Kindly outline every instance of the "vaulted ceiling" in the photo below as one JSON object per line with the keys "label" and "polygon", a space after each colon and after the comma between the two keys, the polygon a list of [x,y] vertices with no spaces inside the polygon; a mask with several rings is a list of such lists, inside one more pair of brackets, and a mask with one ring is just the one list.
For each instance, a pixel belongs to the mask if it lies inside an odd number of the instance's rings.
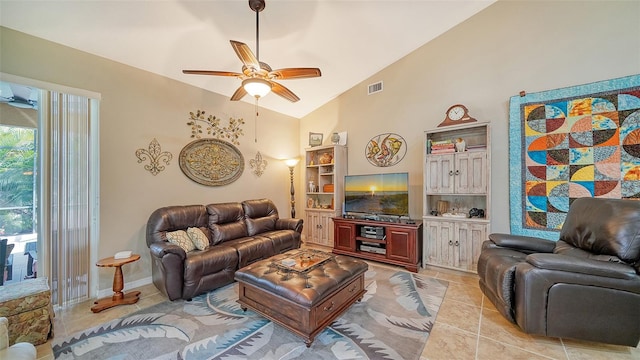
{"label": "vaulted ceiling", "polygon": [[[240,85],[240,80],[232,77],[185,75],[181,69],[199,69],[241,72],[241,64],[228,40],[244,41],[255,53],[256,15],[245,0],[180,1],[176,0],[154,1],[21,1],[1,0],[0,5],[0,25],[183,82],[230,97]],[[280,81],[300,97],[300,101],[293,103],[271,93],[260,100],[260,106],[299,118],[307,114],[490,5],[496,0],[306,0],[267,0],[265,10],[260,13],[260,60],[268,63],[272,68],[319,67],[323,77]],[[243,101],[253,102],[252,97],[246,96]]]}

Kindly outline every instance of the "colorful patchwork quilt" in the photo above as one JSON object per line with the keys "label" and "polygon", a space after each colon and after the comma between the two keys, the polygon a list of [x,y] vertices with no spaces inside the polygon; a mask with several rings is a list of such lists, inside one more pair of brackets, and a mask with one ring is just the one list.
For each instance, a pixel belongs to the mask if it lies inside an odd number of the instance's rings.
{"label": "colorful patchwork quilt", "polygon": [[557,231],[561,228],[572,201],[581,197],[623,198],[640,200],[640,87],[636,86],[581,96],[550,99],[542,101],[520,101],[519,108],[522,127],[520,131],[521,201],[522,206],[521,219],[522,228]]}

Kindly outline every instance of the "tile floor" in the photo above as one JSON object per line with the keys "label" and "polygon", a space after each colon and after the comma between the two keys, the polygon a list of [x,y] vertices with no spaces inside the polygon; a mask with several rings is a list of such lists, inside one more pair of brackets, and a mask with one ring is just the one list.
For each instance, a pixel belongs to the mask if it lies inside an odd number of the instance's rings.
{"label": "tile floor", "polygon": [[[640,360],[640,347],[633,348],[561,339],[532,336],[523,333],[514,325],[504,319],[484,296],[479,289],[477,275],[432,267],[419,271],[425,275],[446,280],[450,283],[438,314],[435,325],[427,342],[420,360],[485,359],[563,359],[571,360],[584,359],[627,359]],[[119,306],[94,314],[90,310],[92,300],[57,312],[54,324],[55,338],[63,338],[87,328],[106,322],[166,300],[152,284],[136,289],[142,291],[141,300],[137,304]],[[38,346],[38,359],[52,360],[51,340],[45,344]],[[124,288],[125,292],[132,289]]]}

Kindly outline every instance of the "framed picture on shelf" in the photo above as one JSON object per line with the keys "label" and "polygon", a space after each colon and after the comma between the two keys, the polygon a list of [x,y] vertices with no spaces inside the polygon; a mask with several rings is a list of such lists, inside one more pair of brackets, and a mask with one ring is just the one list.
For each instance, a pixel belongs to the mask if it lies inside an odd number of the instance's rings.
{"label": "framed picture on shelf", "polygon": [[324,134],[320,133],[309,132],[309,146],[313,147],[322,145],[323,139],[323,135]]}

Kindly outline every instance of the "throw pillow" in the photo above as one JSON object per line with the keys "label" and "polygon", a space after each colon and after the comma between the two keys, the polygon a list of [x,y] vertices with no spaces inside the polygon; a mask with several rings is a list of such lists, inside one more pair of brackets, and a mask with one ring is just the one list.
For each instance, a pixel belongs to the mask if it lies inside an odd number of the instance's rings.
{"label": "throw pillow", "polygon": [[186,231],[182,230],[175,231],[166,233],[166,236],[169,242],[175,244],[179,246],[186,252],[192,251],[196,248],[194,244],[189,237]]}
{"label": "throw pillow", "polygon": [[209,240],[205,234],[201,229],[194,227],[192,227],[187,229],[187,233],[189,237],[195,246],[198,250],[204,250],[209,247]]}

